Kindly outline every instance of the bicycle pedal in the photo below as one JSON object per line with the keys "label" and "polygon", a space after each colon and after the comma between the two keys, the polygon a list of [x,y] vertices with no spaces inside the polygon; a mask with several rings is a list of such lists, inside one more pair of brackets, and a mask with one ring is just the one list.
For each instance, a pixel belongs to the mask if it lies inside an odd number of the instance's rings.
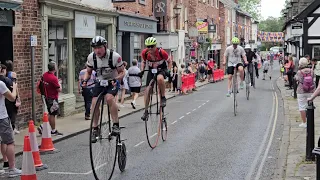
{"label": "bicycle pedal", "polygon": [[119,128],[122,129],[127,128],[123,126],[121,127]]}

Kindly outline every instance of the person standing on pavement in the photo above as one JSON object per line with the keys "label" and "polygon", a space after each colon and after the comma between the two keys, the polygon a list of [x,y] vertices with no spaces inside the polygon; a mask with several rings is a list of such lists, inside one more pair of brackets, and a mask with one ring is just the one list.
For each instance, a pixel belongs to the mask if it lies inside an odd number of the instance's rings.
{"label": "person standing on pavement", "polygon": [[182,76],[187,75],[186,69],[184,64],[181,64],[181,67],[178,71],[178,88],[181,94],[187,94],[185,90],[182,90],[182,84],[183,84],[182,80]]}
{"label": "person standing on pavement", "polygon": [[203,82],[205,79],[206,65],[205,67],[204,60],[201,60],[200,64],[199,65],[199,78],[200,82]]}
{"label": "person standing on pavement", "polygon": [[[14,130],[15,134],[19,134],[20,133],[16,127],[16,125],[15,123],[18,111],[19,106],[20,108],[21,102],[18,89],[17,90],[17,97],[15,102],[13,102],[6,100],[6,106],[8,111],[9,117],[11,121],[13,130]],[[13,81],[17,82],[16,81],[16,74],[13,70],[13,63],[11,60],[7,60],[5,63],[6,71],[6,77],[10,79],[12,84]],[[12,90],[10,86],[9,90]]]}
{"label": "person standing on pavement", "polygon": [[124,68],[124,72],[121,73],[124,73],[124,76],[121,82],[120,87],[121,91],[118,93],[122,93],[120,94],[121,96],[120,103],[119,107],[123,108],[125,107],[124,105],[124,101],[125,95],[127,90],[129,90],[128,81],[128,72],[126,68],[127,67],[127,63],[125,60],[123,63]]}
{"label": "person standing on pavement", "polygon": [[213,58],[210,58],[207,66],[208,68],[207,67],[208,71],[208,80],[209,84],[211,82],[213,82],[213,77],[214,65]]}
{"label": "person standing on pavement", "polygon": [[136,59],[133,59],[132,63],[133,67],[132,65],[128,70],[128,84],[130,88],[130,90],[132,94],[133,101],[131,103],[132,108],[135,109],[136,109],[136,99],[137,99],[141,89],[141,80],[140,75],[139,75],[141,71],[139,67],[137,66],[138,62]]}
{"label": "person standing on pavement", "polygon": [[84,81],[84,76],[87,71],[87,65],[85,65],[84,69],[80,71],[79,76],[78,88],[79,94],[81,94],[83,96],[85,104],[85,120],[90,120],[90,114],[91,106],[93,95],[93,88],[95,85],[94,83],[96,79],[96,73],[97,72],[93,71],[89,80],[88,81],[89,86],[83,87],[81,86],[83,81]]}
{"label": "person standing on pavement", "polygon": [[[17,94],[17,85],[16,81],[12,82],[12,92],[7,88],[5,83],[1,81],[0,82],[0,127],[1,147],[1,151],[3,158],[4,164],[4,168],[8,167],[9,171],[9,177],[13,177],[20,176],[22,171],[16,168],[15,167],[15,149],[13,131],[11,124],[11,123],[5,104],[5,99],[7,99],[13,102],[16,100]],[[0,71],[2,71],[2,69],[0,66]]]}
{"label": "person standing on pavement", "polygon": [[[61,84],[59,84],[59,80],[58,79],[55,75],[56,69],[56,65],[55,61],[52,61],[48,63],[48,71],[44,73],[42,77],[43,77],[45,91],[47,92],[45,99],[46,104],[49,116],[49,121],[52,131],[51,129],[51,134],[54,135],[64,135],[61,133],[57,131],[59,130],[56,130],[56,116],[58,115],[59,111],[59,101],[58,103],[59,92],[61,92],[62,91]],[[39,134],[42,134],[42,126],[41,124],[38,128]]]}
{"label": "person standing on pavement", "polygon": [[173,61],[172,64],[172,75],[173,73],[172,78],[172,86],[173,84],[172,88],[173,86],[172,92],[175,93],[179,90],[177,89],[178,77],[178,69],[177,65],[175,61]]}
{"label": "person standing on pavement", "polygon": [[[285,66],[285,67],[287,70],[286,72],[289,83],[289,87],[288,90],[292,89],[293,87],[293,78],[294,66],[293,57],[291,56],[289,56],[288,62]],[[300,60],[299,63],[300,65]]]}
{"label": "person standing on pavement", "polygon": [[320,60],[319,62],[316,58],[315,61],[316,59],[316,63],[314,71],[316,78],[315,82],[316,84],[316,88],[317,88],[319,83],[320,77]]}
{"label": "person standing on pavement", "polygon": [[298,105],[302,121],[302,123],[298,126],[301,127],[307,127],[306,120],[306,108],[308,104],[307,101],[308,103],[307,99],[310,97],[312,97],[311,95],[314,91],[314,83],[313,78],[314,76],[313,71],[312,69],[308,67],[308,60],[305,58],[301,58],[299,61],[299,69],[295,77],[295,78],[299,84],[298,83],[297,92],[297,97]]}

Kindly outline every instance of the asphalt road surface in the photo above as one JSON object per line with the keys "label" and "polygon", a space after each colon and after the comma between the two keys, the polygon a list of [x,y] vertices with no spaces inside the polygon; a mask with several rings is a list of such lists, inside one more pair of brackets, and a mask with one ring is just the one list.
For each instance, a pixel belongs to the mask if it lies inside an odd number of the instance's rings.
{"label": "asphalt road surface", "polygon": [[[210,179],[229,180],[252,179],[272,179],[279,150],[279,141],[281,137],[283,128],[283,119],[282,100],[276,95],[277,88],[274,84],[274,80],[279,76],[278,66],[273,73],[273,79],[262,81],[262,74],[256,81],[256,89],[251,89],[251,96],[249,102],[245,96],[245,90],[241,90],[238,96],[238,114],[235,118],[233,111],[233,97],[226,97],[226,88],[227,80],[213,84],[209,84],[198,89],[198,91],[186,96],[181,96],[168,100],[166,110],[168,114],[168,138],[166,142],[161,141],[153,151],[147,144],[144,122],[140,119],[142,112],[136,113],[121,119],[121,126],[127,127],[122,132],[122,136],[126,141],[128,155],[127,164],[125,172],[121,173],[117,166],[112,179],[133,180],[146,180],[157,179],[162,180]],[[91,172],[89,153],[89,133],[84,133],[55,144],[55,147],[61,151],[55,154],[41,156],[43,162],[49,166],[48,170],[36,172],[39,180],[54,180],[58,179],[65,180],[90,180],[95,178]],[[17,166],[21,167],[22,157],[17,157]]]}

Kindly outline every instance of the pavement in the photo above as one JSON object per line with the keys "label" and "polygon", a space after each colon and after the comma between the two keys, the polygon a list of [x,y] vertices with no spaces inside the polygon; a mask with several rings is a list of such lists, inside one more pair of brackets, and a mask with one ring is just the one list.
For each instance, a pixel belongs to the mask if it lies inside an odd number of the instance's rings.
{"label": "pavement", "polygon": [[[67,139],[78,134],[84,133],[85,132],[89,130],[90,125],[90,121],[84,119],[84,112],[80,113],[65,117],[57,118],[56,123],[56,129],[64,134],[63,136],[52,136],[52,139],[54,143]],[[125,107],[120,109],[119,113],[119,117],[122,118],[136,112],[140,111],[144,109],[144,105],[143,96],[139,96],[136,101],[137,105],[136,104],[136,109],[133,109],[130,103],[131,103],[131,99],[127,97],[124,103]],[[28,128],[24,128],[26,129],[19,129],[20,133],[20,134],[15,135],[15,151],[16,155],[18,155],[22,154],[24,137],[26,135],[28,135]],[[168,92],[168,88],[166,91],[166,95],[167,99],[170,99],[180,95],[177,94]],[[207,84],[208,82],[206,81],[204,82],[196,82],[196,87],[200,87]],[[41,137],[37,132],[37,141],[40,146],[41,141]],[[0,153],[0,157],[2,161],[2,156]]]}
{"label": "pavement", "polygon": [[[289,180],[298,180],[302,179],[311,180],[316,180],[316,166],[314,162],[309,162],[305,161],[306,153],[306,128],[301,128],[297,126],[302,122],[300,117],[300,113],[298,110],[298,105],[297,100],[292,97],[292,90],[285,90],[288,88],[284,86],[284,81],[280,77],[277,81],[277,85],[281,93],[282,98],[284,103],[284,111],[285,115],[284,130],[282,140],[282,144],[280,150],[282,154],[283,159],[279,159],[283,162],[279,164],[279,170],[277,173],[278,178]],[[320,98],[316,98],[314,101],[315,108],[315,147],[317,147],[318,139],[320,135],[320,109],[316,107],[320,107]]]}
{"label": "pavement", "polygon": [[[168,139],[164,142],[160,139],[158,146],[153,150],[149,147],[145,133],[145,124],[140,118],[143,112],[135,112],[120,119],[121,125],[127,127],[121,131],[121,135],[125,142],[127,149],[127,161],[126,170],[121,173],[117,164],[112,179],[139,180],[148,180],[152,179],[161,180],[174,180],[197,179],[208,180],[217,179],[221,180],[240,179],[249,180],[253,179],[270,180],[274,175],[279,154],[280,139],[282,135],[284,121],[282,108],[278,106],[278,98],[275,94],[274,81],[258,79],[256,89],[251,89],[250,101],[246,99],[244,89],[237,95],[238,105],[238,116],[233,115],[233,97],[227,98],[226,93],[227,80],[217,83],[199,87],[197,91],[185,96],[177,96],[168,100],[166,109],[168,125]],[[55,143],[55,148],[61,150],[54,154],[40,156],[43,162],[50,168],[36,173],[39,180],[53,180],[57,179],[70,180],[89,180],[94,179],[91,169],[89,151],[89,132],[84,132]],[[69,126],[69,131],[83,121],[83,113],[75,120],[73,126]],[[105,151],[99,155],[103,161],[110,153]],[[17,156],[17,167],[21,167],[22,156]],[[102,163],[99,171],[105,172],[107,166]]]}

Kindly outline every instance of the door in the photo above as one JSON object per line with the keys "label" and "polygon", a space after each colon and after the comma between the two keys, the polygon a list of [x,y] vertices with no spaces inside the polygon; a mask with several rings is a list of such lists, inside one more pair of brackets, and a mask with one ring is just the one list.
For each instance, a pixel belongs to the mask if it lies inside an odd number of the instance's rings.
{"label": "door", "polygon": [[12,27],[8,27],[0,26],[0,39],[1,37],[0,44],[0,48],[1,54],[0,59],[2,64],[4,64],[6,60],[12,60],[13,62],[13,44],[12,31]]}

